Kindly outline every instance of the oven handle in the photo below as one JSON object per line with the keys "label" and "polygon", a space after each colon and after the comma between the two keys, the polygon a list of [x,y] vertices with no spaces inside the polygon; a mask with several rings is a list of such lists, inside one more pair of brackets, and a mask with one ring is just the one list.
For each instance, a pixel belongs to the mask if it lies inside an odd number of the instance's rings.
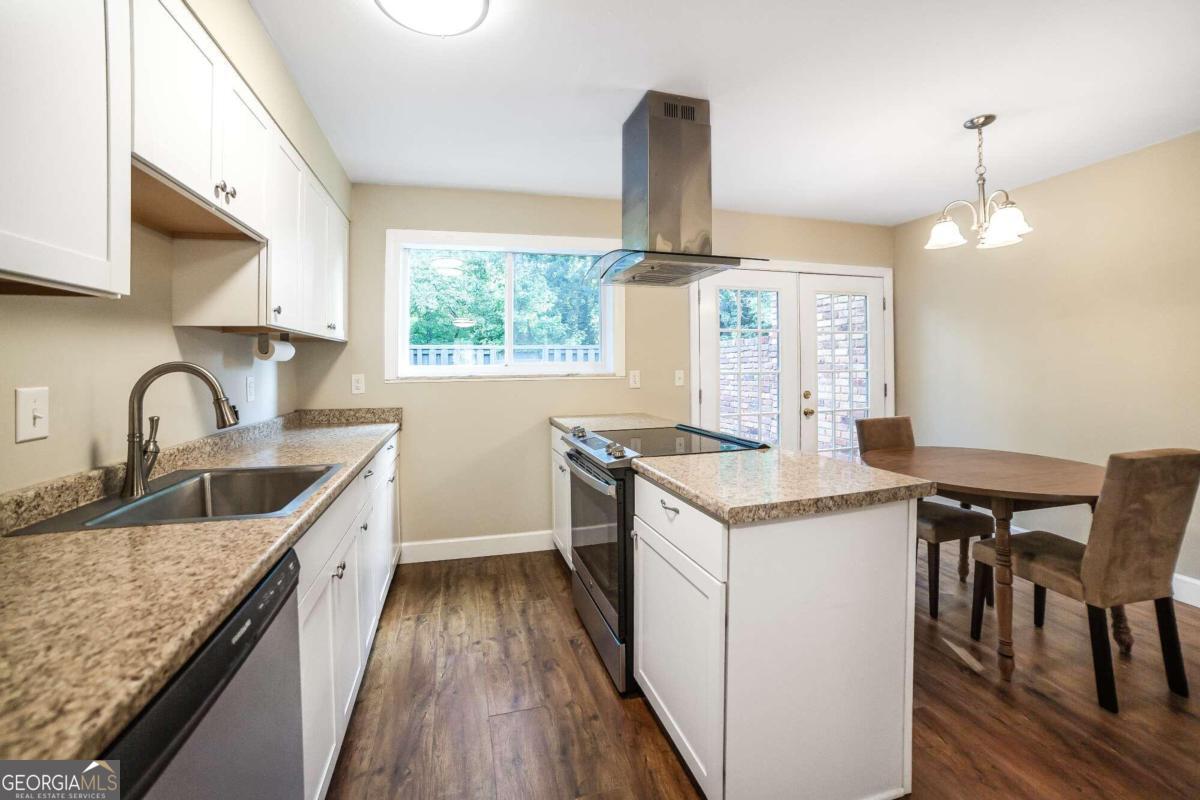
{"label": "oven handle", "polygon": [[591,488],[609,497],[616,498],[616,483],[604,480],[588,471],[579,461],[579,457],[570,451],[565,454],[568,466],[573,474]]}

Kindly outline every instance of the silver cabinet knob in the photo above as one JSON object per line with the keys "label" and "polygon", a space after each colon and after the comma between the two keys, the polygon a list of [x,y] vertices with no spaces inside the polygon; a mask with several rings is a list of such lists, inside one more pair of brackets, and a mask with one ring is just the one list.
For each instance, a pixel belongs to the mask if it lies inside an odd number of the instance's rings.
{"label": "silver cabinet knob", "polygon": [[226,198],[227,204],[230,199],[236,199],[237,195],[236,187],[231,186],[226,194]]}
{"label": "silver cabinet knob", "polygon": [[568,471],[567,470],[564,466],[560,465],[556,465],[558,470],[562,473],[566,473]]}
{"label": "silver cabinet knob", "polygon": [[227,183],[223,180],[216,184],[215,183],[214,192],[214,196],[220,199],[221,195],[226,193],[228,189]]}
{"label": "silver cabinet knob", "polygon": [[361,530],[365,532],[366,531],[367,531],[369,527],[369,523],[364,522],[361,526]]}
{"label": "silver cabinet knob", "polygon": [[274,314],[278,315],[282,313],[282,306],[280,305],[276,305],[272,310]]}
{"label": "silver cabinet knob", "polygon": [[368,470],[363,474],[364,479],[371,478],[374,474],[373,470]]}
{"label": "silver cabinet knob", "polygon": [[337,329],[337,325],[335,323],[331,322],[327,324],[327,329],[331,330],[335,330]]}
{"label": "silver cabinet knob", "polygon": [[346,567],[346,562],[343,560],[337,565],[336,570],[332,575],[334,577],[340,580],[344,578]]}

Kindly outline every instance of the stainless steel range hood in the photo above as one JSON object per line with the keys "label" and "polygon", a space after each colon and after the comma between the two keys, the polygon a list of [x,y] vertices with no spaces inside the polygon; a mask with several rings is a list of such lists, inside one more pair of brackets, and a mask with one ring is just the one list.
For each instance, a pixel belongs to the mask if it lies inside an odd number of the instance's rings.
{"label": "stainless steel range hood", "polygon": [[726,269],[739,267],[744,260],[762,260],[712,254],[711,141],[708,101],[649,90],[623,125],[622,248],[598,257],[591,274],[603,283],[660,286],[681,286]]}

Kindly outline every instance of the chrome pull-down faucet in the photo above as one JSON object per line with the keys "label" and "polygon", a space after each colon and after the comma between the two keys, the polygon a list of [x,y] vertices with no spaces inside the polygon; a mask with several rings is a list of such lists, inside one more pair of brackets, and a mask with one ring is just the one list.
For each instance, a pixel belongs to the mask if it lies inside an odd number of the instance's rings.
{"label": "chrome pull-down faucet", "polygon": [[150,417],[150,436],[148,441],[143,442],[143,407],[145,394],[151,384],[161,376],[175,372],[189,373],[203,381],[212,394],[218,430],[238,424],[239,417],[236,407],[230,403],[219,381],[211,372],[196,364],[188,362],[168,362],[152,368],[139,378],[131,392],[129,402],[129,426],[127,439],[128,447],[125,479],[121,494],[125,498],[136,498],[146,494],[148,477],[157,460],[160,449],[156,440],[159,421],[159,416]]}

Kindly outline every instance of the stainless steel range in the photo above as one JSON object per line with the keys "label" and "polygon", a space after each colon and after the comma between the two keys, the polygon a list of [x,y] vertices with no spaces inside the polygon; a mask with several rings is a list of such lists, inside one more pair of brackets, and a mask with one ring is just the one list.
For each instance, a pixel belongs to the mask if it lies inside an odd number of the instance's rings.
{"label": "stainless steel range", "polygon": [[767,448],[766,444],[685,425],[668,427],[590,432],[578,426],[562,438],[571,446],[565,456],[571,471],[572,558],[575,568],[572,580],[575,606],[618,690],[624,694],[638,689],[632,675],[633,621],[633,572],[632,539],[634,504],[633,458],[644,456],[666,456]]}

